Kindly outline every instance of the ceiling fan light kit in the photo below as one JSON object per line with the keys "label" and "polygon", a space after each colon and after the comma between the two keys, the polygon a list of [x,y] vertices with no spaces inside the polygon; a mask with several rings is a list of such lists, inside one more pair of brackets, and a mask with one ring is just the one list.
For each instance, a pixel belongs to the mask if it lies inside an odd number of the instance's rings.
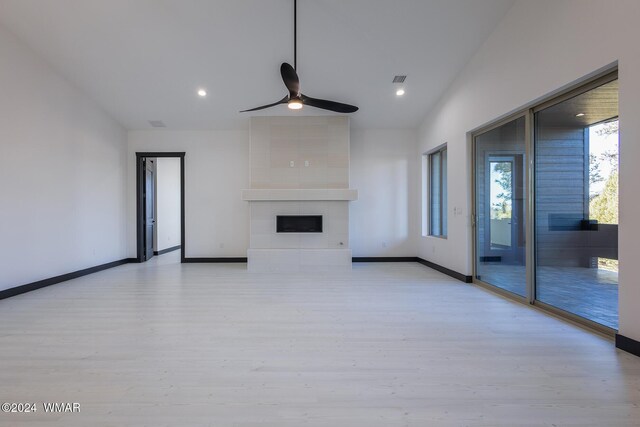
{"label": "ceiling fan light kit", "polygon": [[293,110],[297,110],[302,108],[303,106],[303,104],[301,100],[297,97],[296,98],[290,99],[288,102],[288,108]]}
{"label": "ceiling fan light kit", "polygon": [[300,92],[299,78],[296,72],[297,60],[297,0],[294,0],[294,67],[287,63],[282,63],[280,69],[283,81],[289,92],[289,94],[277,102],[250,109],[240,111],[247,112],[260,110],[283,104],[287,104],[289,109],[296,110],[302,109],[303,105],[306,105],[326,110],[342,113],[352,113],[358,110],[358,107],[333,101],[314,98],[306,96]]}

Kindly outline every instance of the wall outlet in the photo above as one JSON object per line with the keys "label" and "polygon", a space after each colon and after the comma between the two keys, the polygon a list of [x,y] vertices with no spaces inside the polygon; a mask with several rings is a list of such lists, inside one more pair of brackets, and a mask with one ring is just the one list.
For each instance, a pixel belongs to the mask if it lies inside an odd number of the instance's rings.
{"label": "wall outlet", "polygon": [[219,246],[220,249],[223,249],[224,247],[224,243],[220,243]]}
{"label": "wall outlet", "polygon": [[289,162],[291,168],[295,167],[295,163],[293,160]]}
{"label": "wall outlet", "polygon": [[304,163],[305,167],[309,167],[310,163],[308,160],[307,161],[306,159]]}

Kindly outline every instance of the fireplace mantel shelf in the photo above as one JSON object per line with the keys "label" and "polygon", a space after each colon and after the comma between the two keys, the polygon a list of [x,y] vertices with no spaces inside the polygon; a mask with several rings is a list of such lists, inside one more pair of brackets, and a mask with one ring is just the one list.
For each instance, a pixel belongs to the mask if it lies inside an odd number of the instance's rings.
{"label": "fireplace mantel shelf", "polygon": [[358,197],[357,190],[351,189],[246,189],[242,191],[242,200],[249,201],[355,201]]}

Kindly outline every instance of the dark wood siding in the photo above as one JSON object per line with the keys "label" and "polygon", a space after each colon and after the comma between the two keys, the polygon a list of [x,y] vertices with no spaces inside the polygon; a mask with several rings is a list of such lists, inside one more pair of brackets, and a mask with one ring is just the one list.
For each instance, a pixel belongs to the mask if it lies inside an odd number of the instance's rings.
{"label": "dark wood siding", "polygon": [[581,220],[588,218],[588,139],[583,128],[545,127],[537,130],[535,150],[536,160],[536,227],[537,261],[539,266],[560,266],[589,267],[590,257],[587,248],[588,232],[581,229]]}

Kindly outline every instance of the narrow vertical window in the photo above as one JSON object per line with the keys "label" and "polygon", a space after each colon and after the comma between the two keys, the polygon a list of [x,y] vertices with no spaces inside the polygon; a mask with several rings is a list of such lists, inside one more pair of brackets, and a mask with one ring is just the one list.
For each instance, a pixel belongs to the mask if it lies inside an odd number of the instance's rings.
{"label": "narrow vertical window", "polygon": [[430,154],[428,160],[429,172],[428,177],[429,181],[428,185],[429,191],[429,207],[428,211],[429,217],[429,236],[446,237],[447,233],[447,153],[446,147],[444,147]]}

